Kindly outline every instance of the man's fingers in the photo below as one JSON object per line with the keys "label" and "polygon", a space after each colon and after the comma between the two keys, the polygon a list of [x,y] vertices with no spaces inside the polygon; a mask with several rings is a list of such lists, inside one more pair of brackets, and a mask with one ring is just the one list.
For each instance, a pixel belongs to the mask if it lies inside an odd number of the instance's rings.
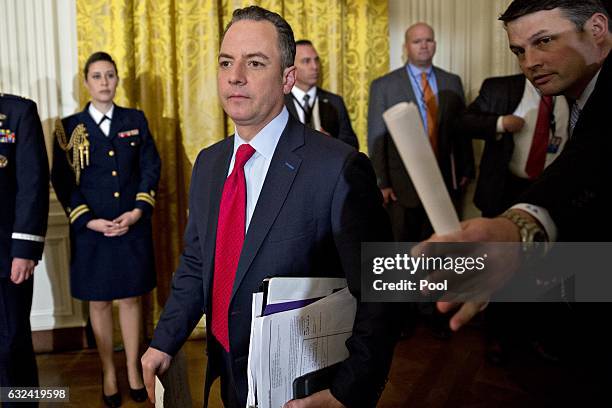
{"label": "man's fingers", "polygon": [[441,313],[445,314],[458,307],[458,304],[454,302],[444,302],[440,301],[436,303],[437,308]]}
{"label": "man's fingers", "polygon": [[155,405],[155,375],[156,367],[152,367],[145,358],[147,356],[143,356],[141,360],[143,376],[143,381],[146,388],[149,399]]}
{"label": "man's fingers", "polygon": [[450,321],[450,326],[451,330],[456,331],[472,319],[477,313],[481,311],[486,302],[465,302],[460,308],[453,316]]}
{"label": "man's fingers", "polygon": [[13,270],[11,273],[11,280],[14,284],[18,284],[22,283],[25,279],[24,276],[24,272],[20,270]]}

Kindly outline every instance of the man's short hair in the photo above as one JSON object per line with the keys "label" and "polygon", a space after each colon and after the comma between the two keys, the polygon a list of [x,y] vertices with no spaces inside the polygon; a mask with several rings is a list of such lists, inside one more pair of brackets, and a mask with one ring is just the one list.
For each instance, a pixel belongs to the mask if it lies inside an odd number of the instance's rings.
{"label": "man's short hair", "polygon": [[306,39],[301,39],[295,42],[296,46],[305,45],[313,46],[312,42],[310,40]]}
{"label": "man's short hair", "polygon": [[601,13],[608,17],[608,31],[612,33],[612,27],[609,14],[603,4],[598,0],[514,0],[503,14],[498,18],[506,24],[526,15],[541,11],[559,8],[565,17],[576,25],[578,31],[582,31],[587,20],[595,13]]}
{"label": "man's short hair", "polygon": [[223,38],[234,22],[244,20],[263,21],[267,21],[273,24],[277,30],[278,41],[281,57],[281,69],[283,70],[288,67],[293,66],[295,57],[296,45],[293,32],[291,26],[279,14],[270,11],[258,6],[250,6],[243,8],[234,10],[231,20],[226,27],[223,33]]}

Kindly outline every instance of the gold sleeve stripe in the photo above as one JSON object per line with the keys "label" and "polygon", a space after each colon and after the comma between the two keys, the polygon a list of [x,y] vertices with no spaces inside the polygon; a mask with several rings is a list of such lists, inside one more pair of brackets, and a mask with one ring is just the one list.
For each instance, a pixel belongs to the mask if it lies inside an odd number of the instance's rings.
{"label": "gold sleeve stripe", "polygon": [[69,219],[70,223],[73,224],[79,217],[85,213],[90,211],[90,209],[86,206],[82,207],[80,206],[75,209],[75,210],[71,212]]}
{"label": "gold sleeve stripe", "polygon": [[148,203],[152,206],[154,207],[156,202],[156,201],[151,195],[147,193],[141,192],[136,195],[136,200],[139,200],[144,201]]}
{"label": "gold sleeve stripe", "polygon": [[78,206],[71,211],[70,212],[70,216],[76,212],[81,210],[82,209],[87,208],[89,207],[85,204],[82,204]]}

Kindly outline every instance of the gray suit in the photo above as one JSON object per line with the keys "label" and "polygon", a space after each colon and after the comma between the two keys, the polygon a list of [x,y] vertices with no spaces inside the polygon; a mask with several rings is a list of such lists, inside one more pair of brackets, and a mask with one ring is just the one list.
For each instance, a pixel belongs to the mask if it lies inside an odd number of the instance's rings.
{"label": "gray suit", "polygon": [[[382,113],[399,102],[416,102],[416,98],[405,66],[376,79],[371,85],[368,115],[368,148],[375,170],[380,188],[392,188],[398,198],[399,212],[403,209],[416,209],[424,216],[421,203],[383,120]],[[465,99],[461,79],[456,75],[434,67],[434,71],[438,87],[438,162],[444,179],[452,198],[457,200],[462,192],[457,187],[462,177],[474,178],[474,162],[471,141],[456,131],[456,123],[465,108]],[[396,239],[407,239],[398,229],[405,220],[396,218],[398,209],[389,208],[393,223]],[[418,240],[420,235],[413,238]],[[423,223],[428,224],[426,218]]]}

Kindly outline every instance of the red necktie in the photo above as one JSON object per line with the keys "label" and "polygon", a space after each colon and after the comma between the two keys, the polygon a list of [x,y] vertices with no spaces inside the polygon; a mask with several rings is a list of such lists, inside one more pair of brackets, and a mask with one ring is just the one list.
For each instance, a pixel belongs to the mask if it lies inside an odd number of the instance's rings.
{"label": "red necktie", "polygon": [[244,170],[244,166],[255,152],[254,148],[247,144],[243,144],[237,149],[234,167],[230,175],[225,182],[222,194],[218,219],[214,266],[212,304],[212,319],[211,328],[214,335],[227,352],[229,352],[228,317],[229,305],[239,259],[245,236],[246,208],[246,184]]}
{"label": "red necktie", "polygon": [[542,96],[540,101],[536,125],[530,150],[525,169],[529,179],[534,179],[538,177],[543,170],[545,165],[546,155],[549,142],[550,130],[550,122],[552,111],[552,96]]}
{"label": "red necktie", "polygon": [[428,134],[431,145],[434,152],[437,156],[437,123],[438,107],[436,99],[427,77],[427,72],[421,72],[421,86],[423,90],[423,96],[427,112],[427,122]]}

